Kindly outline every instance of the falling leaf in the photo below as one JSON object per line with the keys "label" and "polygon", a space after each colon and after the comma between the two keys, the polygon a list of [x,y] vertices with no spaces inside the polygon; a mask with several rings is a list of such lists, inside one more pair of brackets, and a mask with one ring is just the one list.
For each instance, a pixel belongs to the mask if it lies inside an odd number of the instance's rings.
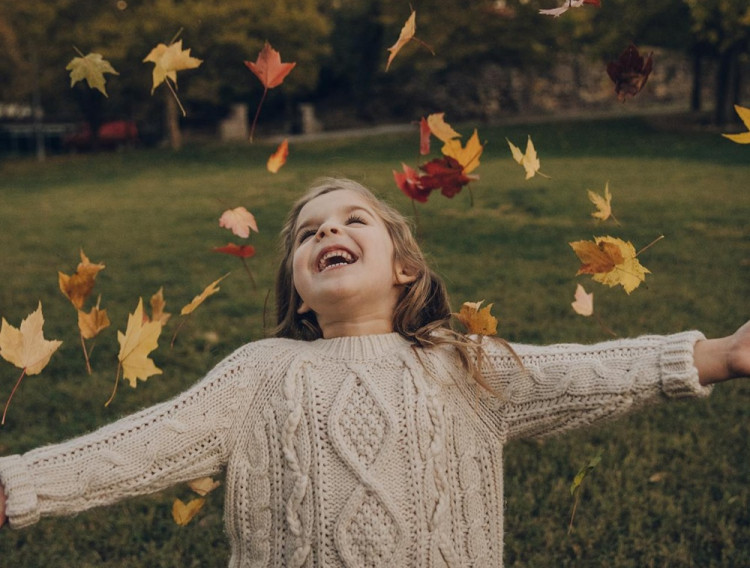
{"label": "falling leaf", "polygon": [[280,85],[295,66],[296,62],[286,63],[282,63],[280,53],[271,47],[271,45],[266,41],[255,62],[245,61],[245,65],[256,75],[266,89],[274,88]]}
{"label": "falling leaf", "polygon": [[110,321],[108,317],[106,309],[99,309],[101,296],[95,305],[88,314],[81,310],[78,310],[78,325],[81,337],[85,339],[91,339],[97,336],[103,330],[110,326]]}
{"label": "falling leaf", "polygon": [[269,158],[267,162],[267,170],[272,173],[277,173],[286,162],[289,154],[288,140],[284,139],[280,144],[277,149]]}
{"label": "falling leaf", "polygon": [[227,245],[220,247],[214,247],[212,251],[232,255],[241,258],[249,258],[255,255],[255,248],[251,245],[239,245],[232,243],[228,243]]}
{"label": "falling leaf", "polygon": [[10,394],[4,409],[1,424],[4,424],[7,411],[12,398],[25,375],[36,375],[45,368],[54,352],[58,349],[62,342],[57,340],[45,340],[43,336],[44,318],[42,312],[42,305],[40,301],[37,310],[33,312],[22,321],[19,328],[12,327],[3,317],[0,326],[0,357],[23,370]]}
{"label": "falling leaf", "polygon": [[585,466],[579,470],[570,486],[570,494],[575,496],[575,498],[568,529],[568,535],[573,531],[573,523],[580,497],[581,486],[586,477],[601,463],[603,451],[599,451],[597,455],[589,459]]}
{"label": "falling leaf", "polygon": [[493,304],[489,304],[483,308],[480,307],[484,300],[477,302],[464,302],[458,314],[454,314],[457,318],[466,328],[469,333],[481,335],[496,335],[497,331],[497,319],[490,314]]}
{"label": "falling leaf", "polygon": [[433,188],[424,188],[421,183],[420,176],[418,171],[402,163],[403,173],[393,170],[394,179],[400,190],[409,198],[422,203],[426,202]]}
{"label": "falling leaf", "polygon": [[190,49],[182,50],[182,39],[168,46],[162,43],[158,44],[144,59],[143,62],[152,62],[155,66],[152,73],[153,84],[151,94],[163,82],[169,79],[176,85],[177,81],[177,72],[179,71],[196,68],[201,65],[202,60],[190,56]]}
{"label": "falling leaf", "polygon": [[434,113],[427,116],[427,124],[432,134],[434,135],[445,144],[446,143],[455,138],[460,138],[461,134],[457,132],[445,121],[444,117],[445,113]]}
{"label": "falling leaf", "polygon": [[608,187],[608,181],[605,185],[604,195],[602,196],[588,189],[587,191],[589,199],[597,208],[591,215],[595,218],[604,221],[611,217],[616,221],[616,220],[612,214],[611,205],[611,201],[612,197]]}
{"label": "falling leaf", "polygon": [[219,220],[220,227],[226,228],[232,231],[233,234],[243,238],[248,238],[251,230],[258,233],[257,223],[253,215],[244,207],[242,206],[224,211]]}
{"label": "falling leaf", "polygon": [[81,261],[78,265],[76,273],[70,276],[58,271],[58,277],[59,287],[61,291],[71,302],[76,309],[81,309],[85,301],[93,290],[95,279],[99,271],[105,268],[104,264],[92,264],[81,249],[80,253]]}
{"label": "falling leaf", "polygon": [[210,284],[188,304],[183,307],[180,313],[182,315],[186,315],[190,314],[206,300],[210,296],[221,290],[218,285],[222,280],[228,276],[228,273]]}
{"label": "falling leaf", "polygon": [[62,342],[57,340],[44,340],[43,333],[44,318],[42,312],[42,305],[40,301],[37,309],[21,322],[20,328],[16,328],[11,325],[3,318],[0,328],[0,357],[19,368],[24,369],[26,375],[34,375],[40,373],[48,363],[53,353],[58,349]]}
{"label": "falling leaf", "polygon": [[157,321],[149,322],[144,322],[143,311],[143,302],[140,298],[134,314],[129,314],[127,326],[125,333],[118,331],[118,341],[120,345],[120,350],[118,357],[123,370],[123,377],[130,382],[132,388],[136,387],[138,379],[146,381],[150,376],[163,373],[148,356],[158,345],[158,339],[162,329],[161,323]]}
{"label": "falling leaf", "polygon": [[468,174],[478,167],[480,162],[479,159],[483,151],[483,147],[479,140],[476,128],[473,134],[464,147],[458,139],[453,139],[446,142],[441,150],[444,155],[454,158],[462,166],[463,174]]}
{"label": "falling leaf", "polygon": [[723,134],[721,135],[739,144],[750,144],[750,108],[746,108],[738,105],[734,105],[734,108],[744,125],[749,131],[737,134]]}
{"label": "falling leaf", "polygon": [[560,7],[552,9],[545,9],[539,10],[540,14],[558,17],[572,8],[579,8],[584,5],[593,5],[597,7],[601,7],[601,0],[565,0],[565,3]]}
{"label": "falling leaf", "polygon": [[578,284],[574,295],[575,301],[571,304],[575,312],[580,315],[587,317],[593,315],[593,293],[587,293],[582,285]]}
{"label": "falling leaf", "polygon": [[651,52],[645,59],[640,54],[636,46],[631,43],[622,53],[617,61],[610,62],[607,66],[607,73],[615,84],[615,91],[619,100],[623,101],[629,96],[634,96],[641,91],[647,80],[652,70],[653,62]]}
{"label": "falling leaf", "polygon": [[524,168],[526,172],[526,179],[532,178],[536,173],[545,177],[549,177],[539,171],[540,167],[540,161],[538,157],[534,146],[531,137],[528,136],[527,144],[525,153],[521,152],[520,148],[516,146],[506,138],[512,153],[514,160]]}
{"label": "falling leaf", "polygon": [[598,282],[611,287],[619,285],[629,294],[645,280],[645,275],[651,272],[641,265],[637,258],[635,249],[631,243],[614,237],[605,236],[603,237],[595,237],[594,241],[577,241],[569,243],[582,263],[577,274],[591,274],[593,279]]}
{"label": "falling leaf", "polygon": [[203,497],[217,488],[221,485],[220,481],[216,481],[209,477],[204,477],[199,479],[194,480],[188,483],[188,485],[194,492]]}
{"label": "falling leaf", "polygon": [[474,175],[467,175],[464,171],[463,166],[455,159],[449,156],[433,160],[420,167],[426,173],[420,176],[420,183],[423,189],[440,189],[442,194],[447,197],[451,198],[461,191],[463,187],[479,178]]}
{"label": "falling leaf", "polygon": [[386,67],[387,72],[393,60],[402,48],[414,37],[416,30],[416,11],[412,10],[411,14],[401,29],[399,37],[394,45],[388,48],[389,55]]}
{"label": "falling leaf", "polygon": [[151,321],[159,322],[163,326],[167,323],[171,316],[170,313],[165,312],[166,301],[164,300],[163,291],[163,286],[150,298],[150,304],[152,311]]}
{"label": "falling leaf", "polygon": [[295,66],[297,62],[286,63],[282,63],[280,53],[271,47],[271,45],[266,41],[255,62],[245,61],[244,63],[258,78],[264,86],[264,91],[252,124],[250,136],[250,141],[252,141],[257,121],[260,111],[269,89],[274,88],[280,85]]}
{"label": "falling leaf", "polygon": [[430,152],[430,138],[431,130],[427,119],[423,117],[420,120],[420,155],[428,155]]}
{"label": "falling leaf", "polygon": [[120,75],[107,60],[103,59],[102,55],[98,53],[90,53],[85,56],[76,57],[71,60],[66,67],[66,70],[70,71],[71,87],[77,82],[85,79],[90,88],[99,90],[104,96],[108,96],[106,90],[104,73]]}
{"label": "falling leaf", "polygon": [[186,526],[198,513],[205,503],[205,499],[201,498],[197,498],[190,501],[186,504],[179,499],[176,499],[173,504],[172,511],[172,515],[175,522],[180,526]]}

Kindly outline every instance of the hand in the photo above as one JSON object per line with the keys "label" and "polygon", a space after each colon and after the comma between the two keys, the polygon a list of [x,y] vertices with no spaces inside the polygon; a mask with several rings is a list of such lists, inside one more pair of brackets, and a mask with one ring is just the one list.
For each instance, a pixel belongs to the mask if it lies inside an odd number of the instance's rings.
{"label": "hand", "polygon": [[704,340],[696,343],[694,351],[694,361],[699,373],[700,382],[704,385],[741,377],[750,377],[750,322],[747,322],[733,334],[722,338]]}
{"label": "hand", "polygon": [[4,487],[0,482],[0,528],[4,525],[7,519],[5,512],[5,508],[6,500]]}

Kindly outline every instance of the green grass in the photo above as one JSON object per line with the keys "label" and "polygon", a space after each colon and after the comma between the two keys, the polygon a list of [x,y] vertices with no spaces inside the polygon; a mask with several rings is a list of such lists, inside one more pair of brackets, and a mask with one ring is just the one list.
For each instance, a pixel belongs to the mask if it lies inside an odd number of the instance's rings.
{"label": "green grass", "polygon": [[[11,405],[6,425],[0,428],[0,456],[74,436],[184,390],[233,349],[264,334],[264,305],[273,281],[277,233],[289,204],[318,176],[341,175],[364,181],[409,215],[413,207],[394,186],[391,170],[417,163],[417,134],[292,143],[289,163],[275,176],[264,169],[272,144],[190,147],[179,153],[139,150],[108,155],[52,157],[43,165],[27,159],[0,161],[0,315],[15,326],[42,301],[46,320],[44,336],[65,341],[43,374],[25,378]],[[465,300],[494,302],[501,335],[511,340],[540,343],[598,341],[608,337],[594,321],[575,315],[570,307],[577,281],[595,293],[596,309],[605,323],[622,336],[699,328],[709,335],[728,334],[749,317],[750,267],[750,150],[709,132],[669,129],[661,120],[625,118],[619,120],[480,127],[479,134],[488,143],[472,190],[473,208],[466,190],[451,200],[436,195],[418,209],[419,237],[428,256],[447,282],[456,308]],[[506,562],[508,566],[727,567],[750,565],[748,383],[722,384],[710,399],[655,407],[612,424],[547,440],[516,442],[506,449]],[[0,533],[0,564],[10,566],[225,566],[228,552],[221,521],[222,490],[212,494],[202,514],[185,529],[174,525],[170,512],[172,499],[190,497],[187,488],[182,487],[68,519],[46,519],[28,530]],[[182,329],[172,350],[167,343],[179,317],[174,315],[153,358],[165,372],[132,389],[123,382],[111,407],[103,408],[116,378],[116,335],[141,296],[146,300],[163,285],[168,311],[176,312],[212,281],[231,270],[231,274]],[[605,234],[621,237],[641,248],[663,233],[666,238],[639,257],[652,274],[631,296],[575,276],[577,261],[567,242]],[[56,271],[74,272],[81,247],[92,261],[106,264],[95,285],[114,323],[98,341],[92,356],[93,375],[87,376],[77,336],[74,310],[58,290]],[[259,253],[249,261],[259,286],[253,291],[239,261],[210,251],[234,238],[216,222],[223,209],[242,204],[256,214],[261,233],[250,238]],[[549,179],[524,180],[522,169],[511,160],[505,137],[522,146],[531,133]],[[585,189],[601,192],[608,181],[620,226],[595,224]],[[572,535],[566,534],[573,499],[567,490],[576,472],[601,449],[604,459],[585,481]],[[20,372],[3,361],[0,365],[0,400],[3,404]],[[468,134],[473,124],[458,128]]]}

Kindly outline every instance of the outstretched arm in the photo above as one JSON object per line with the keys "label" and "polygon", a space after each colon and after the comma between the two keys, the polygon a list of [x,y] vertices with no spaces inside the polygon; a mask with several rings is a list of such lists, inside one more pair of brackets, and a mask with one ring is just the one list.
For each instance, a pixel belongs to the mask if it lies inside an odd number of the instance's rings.
{"label": "outstretched arm", "polygon": [[699,375],[700,384],[707,385],[724,381],[735,378],[750,376],[750,322],[747,322],[732,335],[721,338],[699,341],[695,344],[694,353],[694,362]]}

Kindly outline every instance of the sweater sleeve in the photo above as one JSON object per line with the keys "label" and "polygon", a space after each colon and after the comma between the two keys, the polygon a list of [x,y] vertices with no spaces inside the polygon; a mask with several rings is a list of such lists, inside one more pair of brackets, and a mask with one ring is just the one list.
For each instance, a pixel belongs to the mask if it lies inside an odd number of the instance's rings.
{"label": "sweater sleeve", "polygon": [[220,470],[227,460],[230,427],[237,410],[244,401],[249,401],[252,369],[248,358],[243,353],[246,345],[224,360],[202,380],[181,395],[110,424],[94,432],[65,442],[36,449],[24,454],[0,458],[0,478],[7,496],[6,511],[11,527],[19,528],[35,523],[41,516],[73,514],[96,506],[110,504],[127,497],[155,492],[175,484],[213,474]]}
{"label": "sweater sleeve", "polygon": [[633,339],[617,340],[591,345],[554,345],[544,347],[512,345],[523,365],[510,355],[506,347],[492,342],[483,342],[488,358],[483,368],[489,383],[498,396],[483,396],[482,412],[506,440],[527,437],[540,437],[587,425],[624,414],[634,409],[669,398],[698,397],[709,395],[711,388],[700,385],[697,371],[693,363],[693,348],[696,341],[705,337],[698,332],[686,332],[668,336],[645,336]]}

